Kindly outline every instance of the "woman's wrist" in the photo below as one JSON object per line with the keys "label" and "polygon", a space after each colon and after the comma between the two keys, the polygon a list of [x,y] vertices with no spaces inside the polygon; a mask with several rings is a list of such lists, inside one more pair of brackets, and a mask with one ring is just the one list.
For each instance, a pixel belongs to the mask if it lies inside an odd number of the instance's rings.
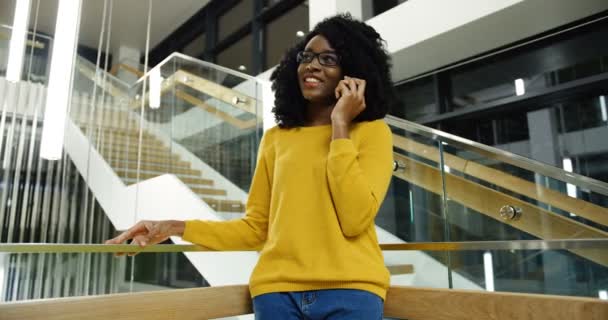
{"label": "woman's wrist", "polygon": [[332,140],[345,138],[348,139],[349,137],[349,123],[345,121],[333,121],[332,119]]}
{"label": "woman's wrist", "polygon": [[175,236],[183,237],[183,235],[185,228],[185,221],[173,220],[171,220],[171,234]]}

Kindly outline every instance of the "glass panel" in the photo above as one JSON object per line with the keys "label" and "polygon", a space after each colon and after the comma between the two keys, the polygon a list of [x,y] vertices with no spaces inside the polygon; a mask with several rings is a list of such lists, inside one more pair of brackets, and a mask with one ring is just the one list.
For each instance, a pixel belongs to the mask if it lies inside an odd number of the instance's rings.
{"label": "glass panel", "polygon": [[284,14],[266,25],[266,42],[266,60],[265,62],[266,68],[270,68],[278,64],[282,58],[286,50],[292,46],[301,39],[298,32],[302,35],[308,32],[309,28],[309,9],[307,5],[303,4],[299,4],[294,8]]}
{"label": "glass panel", "polygon": [[0,301],[5,302],[36,299],[108,294],[119,293],[163,290],[181,288],[209,287],[206,281],[182,253],[142,253],[132,257],[125,255],[118,257],[111,253],[0,253]]}
{"label": "glass panel", "polygon": [[5,279],[1,284],[0,300],[4,302],[37,299],[90,295],[107,294],[128,291],[129,285],[121,283],[121,279],[115,276],[124,267],[126,258],[113,258],[112,254],[64,253],[48,253],[16,254],[0,253],[0,279]]}
{"label": "glass panel", "polygon": [[[446,191],[448,199],[448,214],[450,225],[450,241],[485,240],[567,239],[592,238],[605,238],[608,230],[608,210],[606,206],[607,197],[546,176],[517,167],[481,154],[452,145],[443,145],[445,152]],[[604,257],[592,255],[587,258],[593,261],[603,261]]]}
{"label": "glass panel", "polygon": [[393,173],[393,178],[386,197],[376,219],[376,224],[395,237],[390,241],[380,239],[380,242],[393,242],[397,241],[413,242],[446,241],[446,235],[443,200],[443,189],[437,141],[395,128],[393,128],[394,158],[401,167]]}
{"label": "glass panel", "polygon": [[[608,287],[608,269],[606,264],[599,264],[584,258],[579,252],[593,249],[580,249],[576,250],[501,250],[450,252],[454,288],[461,289],[473,289],[493,291],[578,296],[598,298],[601,291],[605,291]],[[606,249],[601,251],[606,255]]]}
{"label": "glass panel", "polygon": [[[134,264],[133,276],[134,286],[137,288],[133,291],[143,291],[159,289],[168,289],[204,287],[210,286],[206,279],[202,276],[202,272],[198,271],[183,253],[175,252],[177,253],[142,253],[126,261],[125,272],[123,276],[124,281],[128,283],[131,278],[131,265]],[[188,253],[192,255],[197,253]]]}
{"label": "glass panel", "polygon": [[229,47],[221,52],[217,56],[217,64],[234,70],[238,70],[249,74],[252,70],[252,58],[251,54],[252,50],[252,37],[250,33],[248,35],[240,39]]}
{"label": "glass panel", "polygon": [[244,211],[244,205],[254,169],[258,143],[262,133],[261,120],[261,95],[257,95],[261,89],[257,81],[251,78],[245,78],[237,73],[179,55],[160,66],[163,79],[161,104],[160,108],[150,108],[148,97],[141,124],[144,136],[149,138],[142,145],[139,175],[123,179],[128,185],[138,182],[137,177],[142,181],[169,173],[173,174],[187,186],[196,195],[221,215],[228,218],[239,217]]}

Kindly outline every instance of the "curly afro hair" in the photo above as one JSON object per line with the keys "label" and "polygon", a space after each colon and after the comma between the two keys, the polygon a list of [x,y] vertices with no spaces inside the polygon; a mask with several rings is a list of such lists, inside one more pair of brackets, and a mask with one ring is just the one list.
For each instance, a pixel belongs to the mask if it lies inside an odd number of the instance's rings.
{"label": "curly afro hair", "polygon": [[396,101],[396,97],[391,79],[390,69],[391,65],[390,58],[384,46],[385,42],[372,27],[360,21],[354,19],[348,14],[342,14],[325,19],[316,25],[314,29],[302,40],[286,52],[282,60],[271,76],[272,88],[275,92],[275,106],[272,111],[280,128],[291,128],[305,125],[307,103],[300,90],[298,82],[297,70],[298,64],[296,59],[297,53],[303,50],[308,42],[316,35],[321,35],[326,38],[341,58],[340,63],[344,75],[366,80],[365,102],[367,106],[365,110],[354,119],[355,122],[368,121],[384,118]]}

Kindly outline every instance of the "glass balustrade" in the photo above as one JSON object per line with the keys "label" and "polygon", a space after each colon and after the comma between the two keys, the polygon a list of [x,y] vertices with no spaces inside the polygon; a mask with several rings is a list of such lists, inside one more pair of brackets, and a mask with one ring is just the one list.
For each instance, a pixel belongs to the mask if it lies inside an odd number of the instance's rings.
{"label": "glass balustrade", "polygon": [[[446,241],[452,243],[471,241],[526,241],[588,239],[608,239],[608,212],[607,205],[608,187],[606,183],[585,177],[557,168],[393,117],[387,117],[393,133],[396,167],[391,188],[376,223],[401,240],[409,243]],[[446,276],[445,281],[453,288],[486,287],[483,266],[492,261],[496,278],[493,286],[496,290],[590,296],[597,296],[606,286],[605,280],[608,270],[608,247],[601,246],[592,249],[540,250],[498,250],[451,252],[428,252],[428,256],[445,266]]]}

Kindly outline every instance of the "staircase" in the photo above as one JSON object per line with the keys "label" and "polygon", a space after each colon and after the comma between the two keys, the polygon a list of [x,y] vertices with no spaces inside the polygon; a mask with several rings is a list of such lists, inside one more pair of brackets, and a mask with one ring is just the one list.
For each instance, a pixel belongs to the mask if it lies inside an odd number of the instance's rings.
{"label": "staircase", "polygon": [[[115,111],[107,117],[102,117],[102,123],[91,124],[85,120],[75,122],[83,132],[92,131],[97,136],[98,146],[97,150],[108,162],[112,168],[127,186],[135,184],[141,181],[157,177],[169,172],[175,175],[214,210],[222,212],[244,214],[245,206],[242,200],[227,199],[227,191],[217,187],[213,179],[206,178],[201,170],[193,169],[191,163],[180,158],[179,154],[173,152],[171,148],[153,134],[144,130],[141,133],[141,143],[139,138],[140,132],[136,121],[128,120],[129,114],[125,111]],[[118,119],[127,126],[115,126],[111,122]],[[95,129],[92,125],[97,125],[104,129]],[[112,121],[105,120],[110,117]],[[141,144],[141,149],[137,148]]]}

